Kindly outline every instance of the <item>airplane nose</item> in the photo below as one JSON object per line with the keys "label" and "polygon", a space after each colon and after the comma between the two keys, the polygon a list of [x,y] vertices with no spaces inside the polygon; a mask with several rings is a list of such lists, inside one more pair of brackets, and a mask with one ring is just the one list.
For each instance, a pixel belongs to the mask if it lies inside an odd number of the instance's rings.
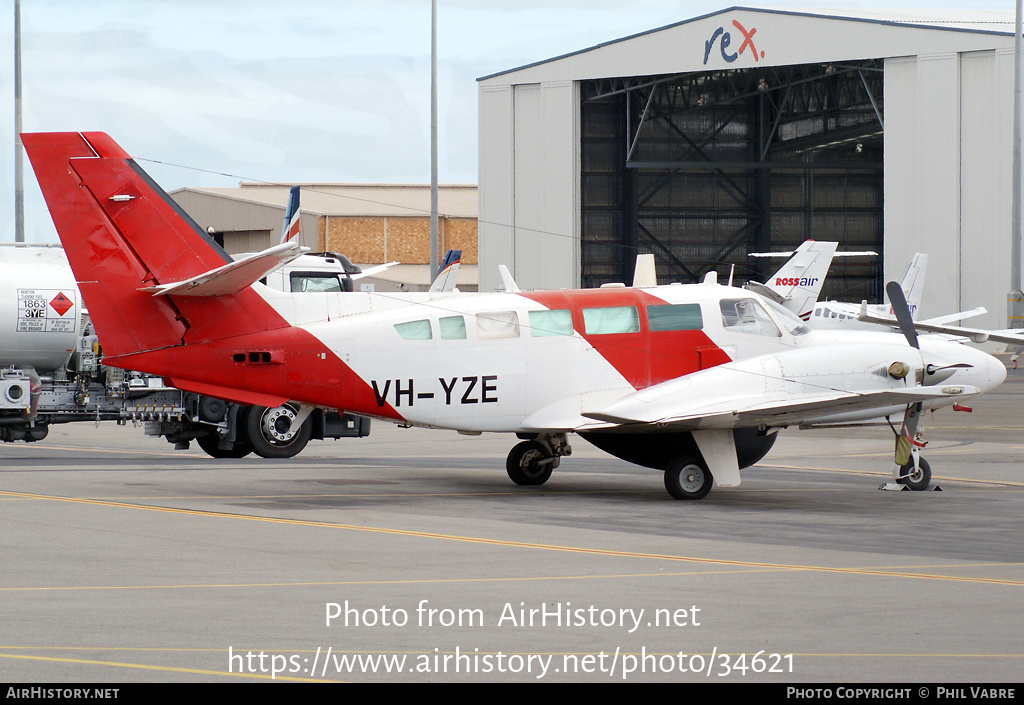
{"label": "airplane nose", "polygon": [[988,386],[981,386],[986,392],[997,387],[1004,381],[1007,375],[1007,370],[1005,364],[997,358],[990,355],[986,355],[987,360],[985,370],[988,377]]}
{"label": "airplane nose", "polygon": [[996,388],[1005,380],[1007,374],[1005,365],[994,356],[960,343],[955,343],[961,347],[959,354],[960,361],[969,363],[972,367],[958,371],[954,376],[958,381],[962,378],[963,383],[973,385],[986,392]]}
{"label": "airplane nose", "polygon": [[959,384],[975,386],[985,393],[999,386],[1006,378],[1006,367],[1000,360],[991,355],[962,343],[945,340],[929,340],[927,344],[930,354],[925,355],[928,361],[940,368],[947,365],[967,365],[957,369],[949,378],[941,379],[940,384]]}

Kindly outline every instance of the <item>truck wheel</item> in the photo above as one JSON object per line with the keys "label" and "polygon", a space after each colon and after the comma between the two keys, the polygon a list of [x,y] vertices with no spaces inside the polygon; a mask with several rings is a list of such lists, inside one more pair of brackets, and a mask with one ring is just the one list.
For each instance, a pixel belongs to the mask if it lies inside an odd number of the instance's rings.
{"label": "truck wheel", "polygon": [[308,417],[300,426],[295,423],[298,416],[298,409],[290,403],[274,408],[254,406],[249,409],[245,423],[245,428],[253,448],[257,455],[266,458],[289,458],[295,456],[304,449],[312,434],[312,416]]}
{"label": "truck wheel", "polygon": [[48,434],[48,424],[37,424],[37,425],[27,430],[25,441],[29,442],[34,442],[44,440]]}
{"label": "truck wheel", "polygon": [[227,450],[219,448],[220,439],[217,434],[211,434],[197,437],[196,440],[201,449],[214,458],[241,458],[251,453],[253,450],[252,446],[243,441],[235,441],[231,449]]}

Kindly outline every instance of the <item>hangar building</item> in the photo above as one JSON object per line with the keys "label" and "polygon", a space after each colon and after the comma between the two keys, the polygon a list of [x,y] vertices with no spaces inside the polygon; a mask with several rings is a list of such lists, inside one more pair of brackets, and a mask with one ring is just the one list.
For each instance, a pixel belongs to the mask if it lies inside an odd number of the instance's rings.
{"label": "hangar building", "polygon": [[841,249],[878,251],[885,259],[836,259],[823,295],[836,299],[882,301],[885,280],[900,278],[915,251],[930,254],[923,312],[930,316],[984,305],[990,313],[970,324],[1004,327],[1010,251],[1013,73],[1013,13],[990,11],[809,13],[735,7],[478,80],[480,291],[498,287],[497,264],[507,263],[522,288],[588,287],[631,280],[636,253],[655,253],[660,281],[694,282],[712,267],[725,277],[735,264],[737,281],[765,279],[780,262],[750,258],[749,253],[792,249],[807,238],[839,241]]}

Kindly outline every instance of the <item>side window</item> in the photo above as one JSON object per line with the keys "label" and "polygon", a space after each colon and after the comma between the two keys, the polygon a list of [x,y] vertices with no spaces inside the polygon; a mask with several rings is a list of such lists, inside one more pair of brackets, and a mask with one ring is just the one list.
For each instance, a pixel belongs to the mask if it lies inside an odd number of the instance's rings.
{"label": "side window", "polygon": [[636,307],[630,306],[615,307],[583,309],[584,325],[587,334],[603,334],[630,333],[639,332],[639,319]]}
{"label": "side window", "polygon": [[477,333],[480,339],[511,338],[519,337],[519,324],[518,317],[515,311],[491,311],[476,314],[477,324]]}
{"label": "side window", "polygon": [[439,318],[440,337],[444,340],[456,340],[467,339],[465,320],[462,316],[452,316]]}
{"label": "side window", "polygon": [[571,311],[564,309],[529,311],[529,324],[532,337],[565,336],[571,336],[573,332],[573,327]]}
{"label": "side window", "polygon": [[649,323],[649,327],[652,332],[663,331],[692,330],[700,330],[703,326],[700,304],[679,304],[677,305],[662,305],[648,306],[646,310]]}
{"label": "side window", "polygon": [[754,299],[724,299],[720,301],[723,324],[726,329],[735,332],[748,333],[770,337],[781,337],[781,332],[764,310]]}
{"label": "side window", "polygon": [[432,337],[431,329],[429,320],[418,320],[408,322],[395,324],[394,327],[401,337],[406,340],[430,340]]}
{"label": "side window", "polygon": [[332,273],[294,272],[290,276],[290,288],[291,292],[342,292],[343,288],[337,274]]}

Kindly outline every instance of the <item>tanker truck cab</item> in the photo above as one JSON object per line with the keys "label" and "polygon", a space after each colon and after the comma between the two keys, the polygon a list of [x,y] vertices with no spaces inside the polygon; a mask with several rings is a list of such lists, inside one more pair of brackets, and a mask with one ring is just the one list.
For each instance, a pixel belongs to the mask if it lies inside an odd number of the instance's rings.
{"label": "tanker truck cab", "polygon": [[[361,268],[351,262],[346,256],[331,252],[324,252],[303,255],[267,275],[261,282],[272,289],[292,293],[336,293],[353,291],[353,275],[362,274]],[[246,256],[241,254],[236,259]]]}

